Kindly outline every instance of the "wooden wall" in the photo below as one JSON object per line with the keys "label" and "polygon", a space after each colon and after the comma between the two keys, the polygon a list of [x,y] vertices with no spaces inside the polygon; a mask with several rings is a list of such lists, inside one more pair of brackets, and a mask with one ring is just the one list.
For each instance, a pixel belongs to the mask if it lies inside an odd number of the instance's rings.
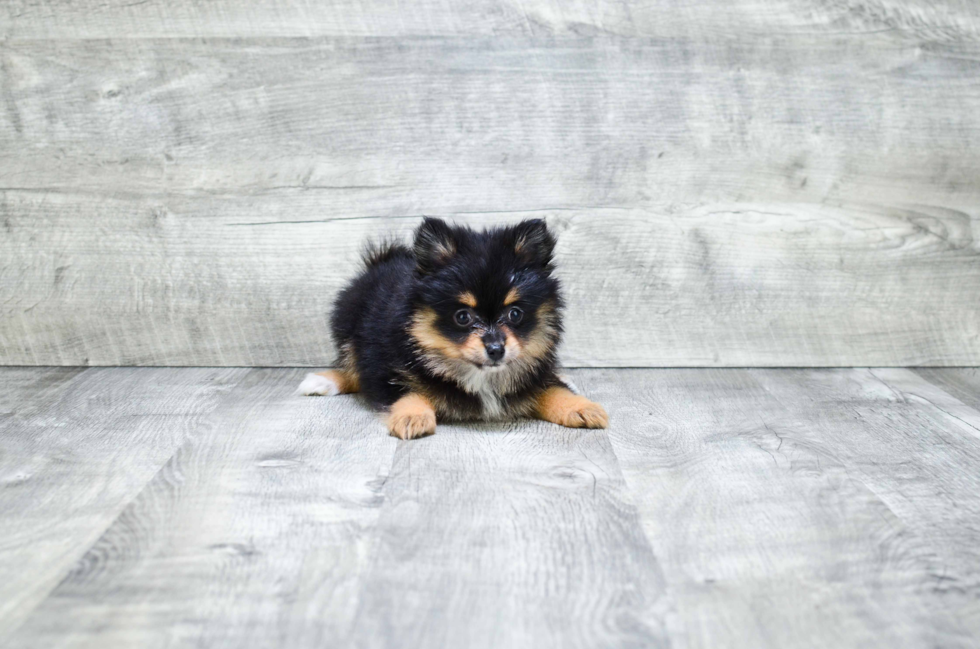
{"label": "wooden wall", "polygon": [[424,213],[480,225],[544,216],[560,234],[560,258],[570,302],[564,359],[571,366],[978,365],[980,356],[980,4],[972,0],[661,0],[611,3],[555,0],[469,1],[169,0],[12,0],[0,8],[0,364],[325,365],[333,358],[325,316],[365,237],[409,232]]}

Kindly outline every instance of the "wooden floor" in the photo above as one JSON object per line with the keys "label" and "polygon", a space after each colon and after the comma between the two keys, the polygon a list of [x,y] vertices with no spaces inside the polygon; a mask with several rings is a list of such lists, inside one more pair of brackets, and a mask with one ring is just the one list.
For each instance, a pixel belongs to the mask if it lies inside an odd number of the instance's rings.
{"label": "wooden floor", "polygon": [[301,398],[293,393],[305,370],[0,368],[0,647],[564,647],[976,647],[980,641],[980,371],[975,369],[713,370],[585,370],[572,373],[582,390],[608,407],[612,422],[609,431],[566,430],[542,422],[441,427],[435,436],[411,443],[393,440],[357,397]]}

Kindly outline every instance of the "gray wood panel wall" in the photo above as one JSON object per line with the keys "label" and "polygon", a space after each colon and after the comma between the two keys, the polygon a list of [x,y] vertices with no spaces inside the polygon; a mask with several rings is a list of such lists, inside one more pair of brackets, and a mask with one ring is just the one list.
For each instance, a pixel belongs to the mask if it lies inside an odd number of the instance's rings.
{"label": "gray wood panel wall", "polygon": [[575,366],[977,365],[980,358],[980,4],[969,0],[821,0],[604,3],[525,0],[512,2],[314,2],[291,0],[137,3],[121,0],[15,0],[0,7],[0,364],[325,365],[333,358],[325,316],[366,237],[408,233],[424,213],[480,225],[544,216],[560,234],[559,254],[570,303],[564,360]]}

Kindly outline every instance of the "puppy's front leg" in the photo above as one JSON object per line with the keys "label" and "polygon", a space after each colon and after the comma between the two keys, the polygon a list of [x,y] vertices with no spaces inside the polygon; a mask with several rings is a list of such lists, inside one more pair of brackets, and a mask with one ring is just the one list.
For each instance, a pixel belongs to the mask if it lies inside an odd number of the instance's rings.
{"label": "puppy's front leg", "polygon": [[566,387],[555,386],[546,389],[537,399],[535,403],[535,415],[541,419],[567,427],[580,428],[606,428],[608,424],[608,415],[602,406],[580,395],[574,393]]}
{"label": "puppy's front leg", "polygon": [[409,393],[401,398],[392,405],[386,422],[389,430],[392,435],[404,440],[412,439],[435,433],[436,425],[436,414],[432,404],[424,397],[417,393]]}

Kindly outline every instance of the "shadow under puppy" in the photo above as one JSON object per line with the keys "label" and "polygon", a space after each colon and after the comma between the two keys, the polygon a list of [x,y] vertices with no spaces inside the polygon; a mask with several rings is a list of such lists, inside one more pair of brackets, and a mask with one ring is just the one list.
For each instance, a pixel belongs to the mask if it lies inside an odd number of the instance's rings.
{"label": "shadow under puppy", "polygon": [[528,220],[513,226],[480,231],[449,225],[440,219],[426,218],[415,232],[413,248],[391,243],[367,251],[364,270],[338,296],[331,317],[332,334],[339,349],[338,369],[308,375],[299,388],[305,395],[331,395],[361,391],[375,407],[388,410],[387,425],[392,435],[408,440],[435,432],[437,420],[499,420],[529,415],[568,427],[605,428],[608,415],[600,405],[572,392],[558,374],[556,353],[562,331],[562,300],[558,281],[552,276],[555,240],[543,220]]}

